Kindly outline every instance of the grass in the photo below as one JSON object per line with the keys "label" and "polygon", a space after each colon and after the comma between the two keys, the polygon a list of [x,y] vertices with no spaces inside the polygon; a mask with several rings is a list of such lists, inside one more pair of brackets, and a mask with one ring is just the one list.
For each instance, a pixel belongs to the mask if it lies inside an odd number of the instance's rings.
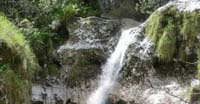
{"label": "grass", "polygon": [[22,80],[14,71],[7,69],[9,70],[7,70],[3,72],[4,84],[3,82],[5,93],[6,93],[6,97],[9,103],[10,104],[30,104],[30,89],[28,85],[26,84],[26,80]]}
{"label": "grass", "polygon": [[2,14],[0,14],[0,59],[1,57],[0,64],[0,76],[3,80],[3,88],[5,93],[4,93],[9,104],[30,104],[31,102],[30,103],[31,80],[33,72],[38,68],[37,66],[37,62],[34,54],[29,46],[28,42],[25,39],[24,35],[20,33],[20,31]]}

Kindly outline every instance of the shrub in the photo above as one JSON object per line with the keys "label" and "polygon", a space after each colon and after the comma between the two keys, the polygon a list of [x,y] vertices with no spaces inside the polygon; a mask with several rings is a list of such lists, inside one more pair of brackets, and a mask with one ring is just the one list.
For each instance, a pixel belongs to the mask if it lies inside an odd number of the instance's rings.
{"label": "shrub", "polygon": [[136,4],[136,9],[135,7],[136,10],[142,12],[140,13],[148,15],[152,13],[156,10],[156,9],[160,7],[167,2],[169,1],[167,0],[138,0],[138,2]]}

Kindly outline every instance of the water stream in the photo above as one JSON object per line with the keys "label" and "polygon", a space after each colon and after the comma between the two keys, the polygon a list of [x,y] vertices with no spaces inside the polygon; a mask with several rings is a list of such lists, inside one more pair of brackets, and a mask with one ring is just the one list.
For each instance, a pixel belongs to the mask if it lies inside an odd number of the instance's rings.
{"label": "water stream", "polygon": [[103,66],[102,67],[103,72],[102,73],[101,78],[99,82],[98,88],[92,93],[87,102],[87,104],[105,104],[105,102],[108,96],[108,94],[112,92],[112,88],[114,85],[118,77],[118,75],[123,65],[123,61],[125,56],[126,50],[127,50],[129,45],[137,41],[137,37],[140,33],[142,29],[141,27],[137,27],[127,30],[123,30],[121,36],[117,45],[114,51],[111,55],[107,60],[106,64]]}

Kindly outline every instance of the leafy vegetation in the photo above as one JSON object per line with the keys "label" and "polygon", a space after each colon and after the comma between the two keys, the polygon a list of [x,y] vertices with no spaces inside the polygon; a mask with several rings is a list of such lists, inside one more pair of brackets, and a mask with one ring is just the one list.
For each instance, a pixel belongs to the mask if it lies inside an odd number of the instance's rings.
{"label": "leafy vegetation", "polygon": [[136,11],[140,11],[142,14],[149,15],[155,11],[156,9],[160,7],[168,1],[169,0],[138,0],[136,4],[136,8],[135,6]]}
{"label": "leafy vegetation", "polygon": [[[35,53],[39,63],[43,70],[39,73],[46,73],[50,72],[51,68],[49,70],[49,66],[56,65],[55,63],[54,65],[53,51],[58,45],[63,43],[64,41],[68,39],[67,23],[71,19],[75,17],[80,17],[78,16],[84,17],[92,15],[99,15],[100,11],[96,0],[27,0],[13,0],[12,2],[2,1],[0,3],[0,8],[11,21],[14,21],[26,38],[25,38],[30,45],[33,50],[34,54]],[[57,68],[59,67],[57,64]]]}
{"label": "leafy vegetation", "polygon": [[98,11],[100,11],[98,5],[95,4],[97,4],[95,0],[86,2],[83,0],[66,0],[68,1],[64,1],[64,6],[63,4],[61,8],[59,13],[57,10],[56,14],[57,12],[59,16],[60,17],[64,20],[68,20],[74,16],[78,16],[85,17],[93,15],[97,15],[101,12]]}
{"label": "leafy vegetation", "polygon": [[25,18],[31,21],[34,21],[37,26],[43,25],[41,26],[48,25],[52,20],[61,18],[65,19],[69,19],[74,16],[83,16],[98,15],[100,12],[97,0],[27,0],[14,0],[12,1],[1,1],[0,3],[0,7],[2,11],[3,12],[9,17],[13,19],[18,18],[19,20],[18,22],[24,19]]}

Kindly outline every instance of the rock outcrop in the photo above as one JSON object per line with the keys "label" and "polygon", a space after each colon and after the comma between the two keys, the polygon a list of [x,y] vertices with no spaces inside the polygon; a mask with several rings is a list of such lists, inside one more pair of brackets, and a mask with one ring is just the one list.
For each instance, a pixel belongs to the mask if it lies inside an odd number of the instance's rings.
{"label": "rock outcrop", "polygon": [[[109,98],[107,102],[113,104],[189,104],[187,103],[194,104],[200,100],[196,99],[199,97],[199,83],[198,76],[197,63],[199,56],[199,49],[200,7],[200,2],[196,0],[193,1],[185,0],[173,1],[155,11],[145,23],[139,26],[143,29],[136,37],[137,41],[131,44],[127,50],[122,71],[120,73],[119,80],[114,89],[113,93],[109,94]],[[51,78],[46,85],[35,85],[33,88],[33,100],[45,102],[49,104],[53,104],[59,101],[63,104],[69,102],[80,104],[85,104],[88,96],[97,86],[98,81],[101,71],[101,67],[105,62],[106,58],[112,53],[114,48],[118,41],[123,23],[127,23],[127,22],[116,20],[110,20],[94,17],[90,17],[86,18],[80,18],[68,25],[69,39],[65,44],[55,51],[55,56],[62,66],[61,75],[59,78]],[[140,23],[134,22],[130,24],[138,25]],[[45,97],[41,97],[42,94]]]}
{"label": "rock outcrop", "polygon": [[[116,20],[112,20],[104,19],[96,17],[88,17],[86,18],[79,18],[72,23],[67,26],[69,33],[69,40],[55,51],[55,56],[59,62],[62,66],[61,74],[59,78],[54,78],[56,79],[51,78],[47,81],[48,85],[42,85],[38,84],[34,85],[33,90],[33,101],[40,101],[48,103],[56,103],[55,94],[59,98],[64,102],[74,102],[78,104],[85,104],[87,97],[97,86],[97,81],[98,77],[101,72],[101,67],[105,62],[106,59],[112,51],[117,42],[120,35],[120,31],[121,25],[120,21]],[[41,95],[46,95],[46,98],[42,98]]]}

